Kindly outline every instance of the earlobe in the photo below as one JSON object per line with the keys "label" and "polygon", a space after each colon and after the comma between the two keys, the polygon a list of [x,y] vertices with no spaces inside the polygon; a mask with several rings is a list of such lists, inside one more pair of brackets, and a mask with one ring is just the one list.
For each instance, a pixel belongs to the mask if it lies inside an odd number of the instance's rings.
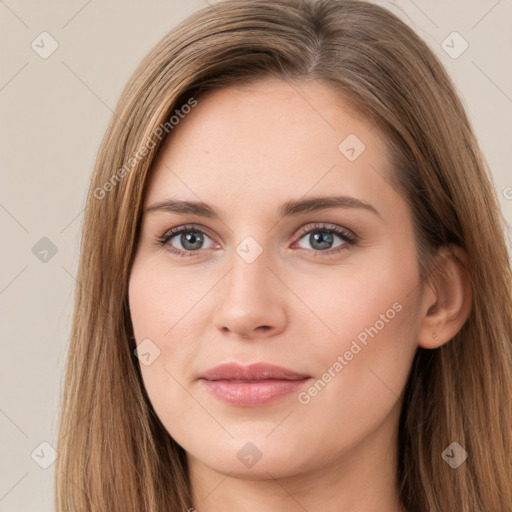
{"label": "earlobe", "polygon": [[472,301],[472,290],[470,276],[468,270],[469,259],[466,252],[458,246],[450,245],[441,248],[436,256],[435,274],[431,280],[431,285],[425,290],[424,303],[418,334],[418,345],[423,348],[428,349],[438,348],[452,339],[463,326],[470,314]]}

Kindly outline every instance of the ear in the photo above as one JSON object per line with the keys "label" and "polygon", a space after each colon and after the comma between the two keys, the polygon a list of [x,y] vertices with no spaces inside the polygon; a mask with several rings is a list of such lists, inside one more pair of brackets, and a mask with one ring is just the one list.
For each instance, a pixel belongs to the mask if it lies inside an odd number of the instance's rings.
{"label": "ear", "polygon": [[470,277],[468,271],[468,260],[467,253],[461,248],[455,245],[441,247],[435,257],[434,275],[430,279],[424,294],[418,336],[418,346],[427,349],[437,348],[451,340],[463,326],[470,314],[472,301],[472,290]]}

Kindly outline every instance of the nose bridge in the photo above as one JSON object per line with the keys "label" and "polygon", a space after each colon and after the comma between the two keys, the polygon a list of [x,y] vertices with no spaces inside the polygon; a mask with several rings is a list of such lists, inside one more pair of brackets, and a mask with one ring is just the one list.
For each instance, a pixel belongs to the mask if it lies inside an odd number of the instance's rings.
{"label": "nose bridge", "polygon": [[[232,255],[231,262],[231,269],[228,280],[229,293],[233,293],[234,295],[250,293],[253,297],[267,294],[266,284],[271,273],[267,267],[270,263],[269,250],[265,248],[257,241],[252,236],[248,236],[239,243]],[[241,300],[245,297],[239,297]]]}

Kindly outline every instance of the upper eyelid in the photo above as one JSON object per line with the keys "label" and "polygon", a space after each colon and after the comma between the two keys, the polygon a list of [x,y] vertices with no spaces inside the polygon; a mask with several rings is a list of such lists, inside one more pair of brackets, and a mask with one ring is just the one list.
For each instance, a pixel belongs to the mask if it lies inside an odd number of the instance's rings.
{"label": "upper eyelid", "polygon": [[204,226],[191,224],[187,224],[183,225],[180,225],[167,230],[162,236],[161,238],[173,237],[179,234],[183,231],[199,231],[207,235],[211,240],[212,238],[209,233],[210,230]]}

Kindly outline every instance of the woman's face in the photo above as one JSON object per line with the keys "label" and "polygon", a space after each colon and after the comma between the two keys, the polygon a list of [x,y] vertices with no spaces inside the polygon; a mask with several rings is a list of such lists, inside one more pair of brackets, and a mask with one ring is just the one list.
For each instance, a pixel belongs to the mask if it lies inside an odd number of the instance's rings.
{"label": "woman's face", "polygon": [[[141,232],[130,280],[129,303],[143,379],[155,412],[171,436],[186,450],[191,464],[233,476],[258,479],[314,472],[326,467],[376,463],[393,456],[401,397],[416,348],[422,297],[411,215],[406,203],[389,184],[390,167],[383,142],[375,127],[349,110],[340,95],[318,81],[291,85],[283,81],[266,81],[238,88],[223,88],[198,99],[198,105],[175,126],[154,163],[145,199]],[[272,373],[210,375],[211,381],[200,377],[210,369],[225,363],[278,365],[299,374],[298,380]],[[200,208],[171,202],[204,203]],[[187,233],[169,232],[185,226]]]}

